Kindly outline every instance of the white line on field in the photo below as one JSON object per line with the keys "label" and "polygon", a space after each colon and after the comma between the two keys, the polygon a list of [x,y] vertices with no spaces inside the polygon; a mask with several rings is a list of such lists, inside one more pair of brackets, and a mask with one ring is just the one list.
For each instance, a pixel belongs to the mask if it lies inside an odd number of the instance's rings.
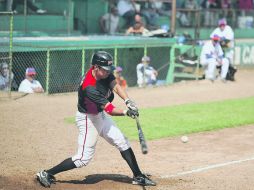
{"label": "white line on field", "polygon": [[169,178],[182,176],[190,174],[197,173],[208,170],[216,168],[218,168],[230,165],[242,163],[247,161],[251,161],[254,160],[254,157],[249,157],[251,158],[248,158],[240,160],[232,161],[218,164],[210,165],[203,167],[195,169],[188,171],[180,172],[175,174],[169,175],[161,176],[161,178]]}

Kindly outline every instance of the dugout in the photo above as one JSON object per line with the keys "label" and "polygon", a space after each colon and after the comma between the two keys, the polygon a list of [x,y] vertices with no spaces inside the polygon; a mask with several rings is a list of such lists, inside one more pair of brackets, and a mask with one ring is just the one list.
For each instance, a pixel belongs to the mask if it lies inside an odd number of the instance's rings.
{"label": "dugout", "polygon": [[[175,38],[167,38],[132,36],[84,36],[82,37],[52,37],[30,38],[13,38],[12,69],[15,76],[16,83],[19,84],[24,78],[25,69],[28,67],[35,67],[37,72],[37,78],[41,83],[44,88],[49,94],[76,91],[82,76],[90,66],[90,60],[94,52],[98,50],[104,50],[110,52],[114,57],[115,62],[114,65],[123,67],[123,74],[127,81],[130,87],[136,86],[137,77],[136,76],[136,66],[144,55],[147,55],[151,57],[151,65],[157,69],[164,67],[160,71],[159,76],[159,80],[165,80],[168,73],[170,58],[170,48],[175,42]],[[6,50],[8,50],[8,43],[6,43]]]}

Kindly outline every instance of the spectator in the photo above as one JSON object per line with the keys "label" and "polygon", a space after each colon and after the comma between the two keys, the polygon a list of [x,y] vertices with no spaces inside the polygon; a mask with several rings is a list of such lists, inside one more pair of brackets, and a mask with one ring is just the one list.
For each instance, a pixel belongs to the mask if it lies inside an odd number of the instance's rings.
{"label": "spectator", "polygon": [[136,68],[137,72],[137,83],[139,87],[143,87],[147,85],[155,85],[157,81],[157,77],[158,73],[152,66],[149,66],[150,62],[150,57],[146,56],[145,56],[143,57],[142,58],[141,63],[138,64]]}
{"label": "spectator", "polygon": [[219,42],[220,40],[219,36],[217,35],[213,35],[215,36],[212,36],[210,41],[206,42],[202,48],[201,54],[200,57],[200,64],[204,67],[205,71],[205,78],[212,81],[212,82],[216,79],[215,70],[216,72],[216,67],[219,66],[221,67],[220,78],[224,83],[226,81],[226,77],[228,70],[229,66],[229,62],[228,59],[224,58],[224,55],[221,47]]}
{"label": "spectator", "polygon": [[116,7],[111,7],[110,13],[107,13],[100,18],[100,26],[103,33],[112,34],[114,34],[118,32],[119,30],[119,18],[118,11]]}
{"label": "spectator", "polygon": [[142,17],[143,15],[146,21],[147,27],[149,29],[159,28],[158,27],[156,23],[158,19],[159,15],[157,12],[157,10],[156,6],[153,1],[151,2],[147,1],[149,2],[140,2],[141,6],[140,15],[141,13]]}
{"label": "spectator", "polygon": [[44,90],[41,85],[39,81],[37,80],[35,80],[36,72],[34,68],[27,68],[25,73],[26,77],[27,78],[23,80],[20,85],[18,90],[19,92],[30,93],[43,93],[44,91]]}
{"label": "spectator", "polygon": [[126,21],[126,23],[125,28],[129,28],[129,27],[134,25],[135,23],[136,8],[135,7],[134,0],[119,0],[117,6],[118,11],[120,16],[122,16]]}
{"label": "spectator", "polygon": [[[195,12],[192,11],[199,8],[199,7],[196,1],[197,0],[186,0],[185,2],[184,0],[183,7],[185,9],[189,9],[189,11],[186,11],[187,18],[195,18]],[[188,24],[191,25],[190,21]],[[182,14],[184,14],[183,12]]]}
{"label": "spectator", "polygon": [[142,17],[141,19],[140,15],[136,14],[138,15],[135,15],[135,24],[127,29],[126,32],[127,35],[131,34],[134,35],[143,35],[148,33],[149,32],[145,27],[142,21]]}
{"label": "spectator", "polygon": [[243,16],[246,16],[246,12],[254,10],[253,9],[253,1],[251,0],[238,0],[237,3],[238,3],[238,7],[241,11],[241,15]]}
{"label": "spectator", "polygon": [[205,11],[205,16],[204,21],[205,19],[204,25],[207,27],[211,26],[215,26],[217,24],[213,21],[218,20],[218,15],[216,11],[218,11],[215,9],[219,9],[221,8],[221,4],[219,0],[203,0],[201,4],[201,6],[203,9],[207,9]]}
{"label": "spectator", "polygon": [[8,65],[9,64],[5,63],[6,62],[0,64],[0,90],[2,91],[6,91],[10,90],[10,81],[12,84],[11,83],[11,88],[17,89],[15,88],[17,88],[17,84],[16,83],[13,79],[14,79],[14,76],[12,72],[11,73],[11,78],[9,75],[10,73]]}
{"label": "spectator", "polygon": [[233,65],[234,51],[234,33],[232,29],[227,23],[226,19],[225,18],[218,20],[218,27],[211,33],[210,37],[215,36],[213,35],[218,35],[220,39],[220,43],[225,55],[225,56],[229,61],[231,65]]}
{"label": "spectator", "polygon": [[[24,0],[5,0],[7,1],[6,6],[7,4],[7,11],[13,11],[14,13],[18,13],[17,12],[16,8],[18,4],[20,4],[24,5]],[[32,11],[37,13],[39,14],[43,14],[47,12],[48,11],[38,8],[31,0],[27,0],[27,7],[32,10]]]}
{"label": "spectator", "polygon": [[231,0],[221,0],[222,15],[222,17],[226,17],[225,18],[229,16],[230,17],[232,17],[232,13],[230,9],[231,7],[232,9],[232,4]]}
{"label": "spectator", "polygon": [[127,83],[127,82],[122,75],[122,71],[123,69],[119,66],[117,67],[116,68],[114,72],[114,75],[116,79],[116,81],[122,88],[122,89],[126,90],[128,86]]}

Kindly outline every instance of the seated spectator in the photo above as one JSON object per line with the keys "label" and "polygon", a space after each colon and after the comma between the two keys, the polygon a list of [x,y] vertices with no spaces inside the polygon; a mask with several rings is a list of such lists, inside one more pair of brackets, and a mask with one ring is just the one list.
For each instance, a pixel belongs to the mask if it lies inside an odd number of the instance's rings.
{"label": "seated spectator", "polygon": [[125,90],[126,90],[128,86],[127,83],[127,82],[122,75],[122,69],[119,65],[114,71],[114,75],[116,79],[116,82]]}
{"label": "seated spectator", "polygon": [[116,7],[112,7],[110,11],[110,13],[107,13],[100,18],[100,26],[103,33],[111,34],[115,34],[115,33],[119,32],[119,18],[118,11]]}
{"label": "seated spectator", "polygon": [[215,26],[216,24],[216,22],[214,21],[218,20],[218,14],[216,9],[221,9],[221,2],[218,0],[204,0],[201,2],[201,6],[203,9],[207,9],[205,11],[204,26],[208,27],[211,26]]}
{"label": "seated spectator", "polygon": [[2,91],[6,91],[10,90],[10,82],[12,83],[11,86],[14,90],[17,89],[17,85],[15,81],[13,80],[14,78],[14,76],[12,72],[11,71],[11,76],[9,76],[9,69],[8,64],[4,62],[0,64],[0,90]]}
{"label": "seated spectator", "polygon": [[21,83],[18,90],[19,92],[30,93],[43,93],[44,91],[44,90],[41,85],[39,81],[37,80],[35,80],[36,72],[34,68],[27,68],[25,73],[26,77]]}
{"label": "seated spectator", "polygon": [[158,27],[156,23],[158,19],[159,15],[157,11],[157,8],[155,4],[154,6],[154,2],[149,2],[150,1],[146,2],[140,2],[141,6],[140,14],[145,18],[148,30],[149,29],[157,29]]}
{"label": "seated spectator", "polygon": [[138,64],[136,68],[137,74],[137,83],[139,87],[149,86],[151,85],[155,85],[157,81],[157,77],[158,73],[152,66],[149,66],[150,62],[150,57],[146,56],[145,56],[143,57],[142,58],[141,63]]}
{"label": "seated spectator", "polygon": [[220,40],[219,36],[215,34],[216,35],[212,36],[210,41],[206,42],[202,48],[200,58],[200,64],[204,67],[205,71],[205,78],[212,81],[213,82],[216,78],[216,74],[215,72],[217,67],[221,67],[220,78],[224,83],[226,80],[226,76],[228,71],[229,65],[229,61],[228,59],[224,57],[224,54],[220,45]]}
{"label": "seated spectator", "polygon": [[250,14],[253,9],[253,1],[251,0],[238,0],[237,2],[238,6],[237,6],[241,11],[241,16],[246,16],[246,12],[247,13],[249,12]]}
{"label": "seated spectator", "polygon": [[135,21],[136,10],[134,2],[134,0],[119,0],[117,6],[118,11],[120,16],[121,16],[125,19],[126,23],[125,28],[129,28],[129,27],[134,25]]}
{"label": "seated spectator", "polygon": [[[17,10],[16,9],[18,4],[20,4],[24,5],[24,0],[7,0],[6,7],[7,5],[7,11],[12,11],[17,14]],[[38,13],[39,14],[43,14],[47,12],[48,11],[39,8],[34,4],[32,0],[27,0],[27,7],[34,12]]]}
{"label": "seated spectator", "polygon": [[150,31],[146,29],[144,25],[140,16],[141,15],[136,15],[135,18],[135,24],[127,29],[126,32],[127,35],[131,34],[134,35],[143,35],[149,32]]}
{"label": "seated spectator", "polygon": [[[187,18],[189,18],[191,21],[191,18],[195,18],[195,12],[191,11],[197,9],[199,8],[199,7],[196,1],[197,0],[186,0],[185,2],[184,0],[183,7],[185,9],[191,10],[190,11],[186,11],[186,12],[181,14],[185,14],[186,13]],[[189,21],[189,25],[193,24],[194,23],[190,23]]]}

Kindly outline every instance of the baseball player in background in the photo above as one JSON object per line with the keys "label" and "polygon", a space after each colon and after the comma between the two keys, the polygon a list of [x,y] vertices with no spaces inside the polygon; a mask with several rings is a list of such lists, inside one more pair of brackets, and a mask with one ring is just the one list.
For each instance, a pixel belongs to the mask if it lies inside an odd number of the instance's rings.
{"label": "baseball player in background", "polygon": [[[79,130],[78,143],[78,149],[76,155],[73,156],[65,160],[51,169],[41,171],[36,174],[38,180],[43,186],[48,187],[55,181],[54,175],[64,171],[70,170],[76,168],[80,168],[88,165],[94,154],[98,136],[102,137],[109,143],[117,148],[120,152],[122,156],[126,161],[133,173],[133,184],[136,184],[144,186],[153,186],[157,184],[154,182],[141,172],[138,165],[134,154],[127,139],[113,121],[109,115],[114,116],[128,116],[134,119],[134,118],[139,116],[138,108],[134,102],[129,99],[125,91],[117,83],[113,74],[112,73],[114,69],[112,56],[108,53],[104,51],[97,51],[92,58],[92,65],[81,82],[78,92],[78,110],[76,114],[76,125]],[[122,110],[115,107],[112,103],[114,96],[113,91],[123,99],[128,109],[126,110]]]}
{"label": "baseball player in background", "polygon": [[234,55],[234,33],[232,29],[228,24],[227,26],[227,22],[225,18],[218,20],[218,27],[211,33],[210,37],[215,36],[213,35],[218,35],[220,38],[220,43],[222,48],[223,48],[225,56],[229,61],[230,64],[233,65]]}
{"label": "baseball player in background", "polygon": [[221,66],[220,78],[224,83],[226,80],[226,76],[228,71],[229,65],[229,61],[228,59],[224,57],[224,54],[220,45],[220,37],[217,35],[215,35],[211,37],[211,40],[206,42],[202,48],[200,60],[201,65],[205,68],[205,78],[210,80],[213,81],[216,79],[216,72],[215,74],[216,68],[217,66]]}
{"label": "baseball player in background", "polygon": [[155,85],[157,81],[158,72],[151,66],[149,65],[151,60],[150,61],[150,57],[146,56],[143,56],[141,60],[141,63],[137,64],[136,68],[137,74],[137,83],[139,87],[143,87],[148,85]]}

